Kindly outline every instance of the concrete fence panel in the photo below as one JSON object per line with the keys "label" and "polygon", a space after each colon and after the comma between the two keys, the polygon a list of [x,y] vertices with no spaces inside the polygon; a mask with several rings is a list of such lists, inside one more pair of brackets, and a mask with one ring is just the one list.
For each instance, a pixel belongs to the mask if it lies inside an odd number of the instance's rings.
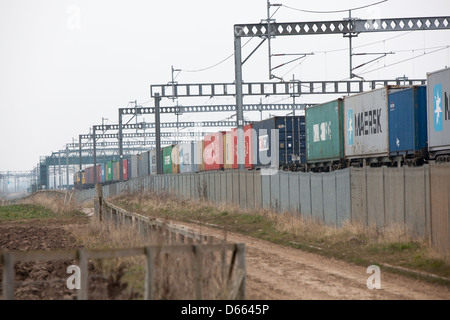
{"label": "concrete fence panel", "polygon": [[305,218],[310,218],[312,215],[311,189],[311,173],[299,173],[299,191],[300,207],[300,211],[301,215]]}
{"label": "concrete fence panel", "polygon": [[323,173],[311,173],[310,180],[311,178],[311,199],[312,217],[313,219],[324,222],[324,217],[323,194]]}
{"label": "concrete fence panel", "polygon": [[337,226],[337,189],[336,172],[330,172],[322,176],[323,194],[323,204],[324,220],[324,224],[326,225]]}

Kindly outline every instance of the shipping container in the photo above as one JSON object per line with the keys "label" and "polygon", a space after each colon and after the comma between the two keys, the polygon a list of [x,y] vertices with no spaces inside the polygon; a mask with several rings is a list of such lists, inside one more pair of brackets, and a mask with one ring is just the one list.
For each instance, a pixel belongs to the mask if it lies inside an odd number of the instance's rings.
{"label": "shipping container", "polygon": [[383,158],[388,159],[389,155],[388,97],[389,93],[398,90],[406,88],[404,87],[392,87],[386,86],[381,88],[344,98],[344,126],[345,148],[345,156],[347,159],[376,158]]}
{"label": "shipping container", "polygon": [[101,183],[106,182],[106,167],[105,163],[101,163],[100,166],[100,176],[101,180],[99,181],[103,182]]}
{"label": "shipping container", "polygon": [[388,116],[389,136],[389,152],[391,157],[414,155],[421,157],[426,155],[427,147],[427,111],[426,86],[413,86],[407,89],[391,92],[388,97],[389,112]]}
{"label": "shipping container", "polygon": [[96,177],[97,175],[96,183],[100,183],[102,182],[101,175],[101,165],[99,164],[97,165],[96,166]]}
{"label": "shipping container", "polygon": [[229,169],[233,169],[233,164],[235,153],[236,148],[235,147],[235,140],[234,138],[235,132],[231,131],[225,133],[223,141],[224,145],[223,149],[224,151],[224,169],[228,170]]}
{"label": "shipping container", "polygon": [[298,165],[306,163],[306,149],[305,116],[278,116],[253,123],[253,165],[258,168],[265,167],[287,167],[293,165]]}
{"label": "shipping container", "polygon": [[123,179],[124,181],[129,180],[129,176],[130,162],[128,159],[124,159],[123,162]]}
{"label": "shipping container", "polygon": [[138,163],[139,155],[136,154],[131,156],[131,177],[132,179],[140,177],[139,176],[138,167]]}
{"label": "shipping container", "polygon": [[450,154],[450,107],[449,103],[450,95],[450,68],[446,68],[441,70],[435,71],[427,74],[427,82],[428,128],[428,149],[433,159],[437,156],[445,154]]}
{"label": "shipping container", "polygon": [[172,172],[172,153],[173,145],[169,146],[167,146],[162,148],[163,166],[163,174],[171,174]]}
{"label": "shipping container", "polygon": [[178,145],[180,164],[180,173],[185,173],[196,172],[196,167],[194,163],[194,147],[195,147],[194,143],[184,143],[179,145]]}
{"label": "shipping container", "polygon": [[178,173],[180,173],[180,166],[181,162],[180,155],[179,147],[180,146],[176,145],[174,146],[173,146],[171,154],[172,162],[172,172],[173,174]]}
{"label": "shipping container", "polygon": [[120,179],[120,161],[114,161],[112,162],[113,172],[113,181],[119,181]]}
{"label": "shipping container", "polygon": [[342,162],[344,158],[343,105],[343,99],[338,99],[329,102],[307,108],[305,111],[306,129],[306,138],[307,160],[307,164],[320,163],[333,163]]}
{"label": "shipping container", "polygon": [[224,159],[223,140],[225,131],[219,131],[215,133],[209,134],[204,136],[204,153],[203,151],[204,156],[205,168],[206,171],[215,170],[220,170],[224,168]]}
{"label": "shipping container", "polygon": [[144,152],[142,153],[137,155],[138,167],[138,176],[140,177],[144,177],[149,175],[149,169],[150,165],[149,160],[149,152]]}
{"label": "shipping container", "polygon": [[149,151],[149,173],[152,175],[156,175],[157,171],[156,154],[156,150],[154,149]]}
{"label": "shipping container", "polygon": [[195,142],[194,145],[194,170],[197,172],[205,171],[204,154],[204,140],[200,140],[202,141]]}
{"label": "shipping container", "polygon": [[[246,169],[253,169],[253,128],[252,123],[244,126],[243,131],[244,129],[244,144],[245,156],[244,160]],[[238,169],[239,165],[238,161],[237,146],[237,128],[232,129],[233,145],[234,150],[233,151],[233,161],[232,165],[233,169]]]}
{"label": "shipping container", "polygon": [[113,165],[112,161],[108,161],[110,162],[107,162],[106,167],[106,175],[107,181],[113,181]]}

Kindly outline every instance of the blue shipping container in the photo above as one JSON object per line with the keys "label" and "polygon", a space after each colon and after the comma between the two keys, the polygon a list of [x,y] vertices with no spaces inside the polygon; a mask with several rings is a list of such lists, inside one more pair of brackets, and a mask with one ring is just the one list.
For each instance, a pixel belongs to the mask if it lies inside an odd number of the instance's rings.
{"label": "blue shipping container", "polygon": [[389,113],[389,144],[390,156],[407,155],[411,155],[417,152],[426,151],[427,145],[427,109],[426,86],[414,86],[407,89],[390,93],[388,97]]}
{"label": "blue shipping container", "polygon": [[101,175],[101,182],[106,182],[106,168],[105,163],[101,163],[100,165]]}
{"label": "blue shipping container", "polygon": [[[305,116],[278,116],[261,121],[253,123],[253,162],[256,167],[265,167],[272,166],[276,162],[280,166],[286,166],[294,164],[306,163],[306,151]],[[271,155],[274,148],[274,142],[278,148],[278,154]]]}

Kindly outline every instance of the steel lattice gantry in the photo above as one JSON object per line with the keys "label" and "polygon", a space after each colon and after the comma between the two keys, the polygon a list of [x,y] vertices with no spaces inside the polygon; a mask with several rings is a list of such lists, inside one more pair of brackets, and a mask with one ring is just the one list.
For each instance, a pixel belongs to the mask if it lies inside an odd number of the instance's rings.
{"label": "steel lattice gantry", "polygon": [[[369,20],[351,18],[351,14],[348,19],[340,21],[277,23],[271,21],[269,16],[266,23],[252,24],[238,24],[234,26],[235,68],[236,100],[238,129],[243,126],[243,95],[242,64],[243,66],[241,37],[260,37],[267,39],[278,36],[339,34],[350,38],[362,33],[401,31],[435,30],[450,29],[450,17],[430,17],[408,18],[368,19]],[[243,167],[244,149],[244,141],[243,134],[239,135],[240,130],[238,130],[238,161],[240,168]],[[333,87],[336,94],[339,87],[339,81]],[[359,89],[363,88],[363,82],[359,85]],[[321,88],[326,89],[325,84]],[[346,87],[349,89],[350,85]]]}
{"label": "steel lattice gantry", "polygon": [[[349,18],[345,20],[277,23],[268,18],[267,23],[247,24],[238,24],[234,26],[235,70],[235,83],[215,83],[185,84],[171,83],[159,85],[150,85],[151,96],[155,99],[155,110],[159,110],[161,98],[208,96],[236,96],[236,117],[238,129],[242,129],[244,123],[243,110],[244,112],[243,96],[266,95],[287,95],[296,96],[304,94],[352,94],[374,89],[377,84],[387,85],[414,84],[426,84],[424,79],[409,80],[405,82],[398,80],[344,81],[293,81],[278,83],[269,82],[251,83],[243,83],[242,76],[242,66],[248,58],[242,60],[242,52],[241,37],[260,37],[264,40],[279,36],[340,34],[351,38],[361,33],[426,30],[450,30],[450,17],[446,16],[438,17],[393,18],[381,19],[363,19]],[[242,130],[238,130],[238,162],[242,168],[244,144]],[[159,119],[159,114],[155,114],[155,119]]]}

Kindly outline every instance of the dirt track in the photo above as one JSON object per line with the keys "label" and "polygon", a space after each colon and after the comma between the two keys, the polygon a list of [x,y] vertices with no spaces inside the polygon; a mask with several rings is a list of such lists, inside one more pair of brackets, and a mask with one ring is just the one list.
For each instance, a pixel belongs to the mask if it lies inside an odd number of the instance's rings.
{"label": "dirt track", "polygon": [[[391,274],[381,271],[381,290],[368,290],[366,282],[370,274],[366,273],[366,268],[327,258],[295,249],[277,245],[261,240],[228,232],[226,237],[229,242],[246,243],[247,291],[247,300],[254,300],[325,300],[334,299],[359,300],[366,299],[381,300],[385,299],[396,300],[416,299],[421,300],[450,300],[450,290],[442,286],[434,285],[401,276]],[[202,233],[220,238],[224,238],[224,231],[191,224],[182,224],[202,232]]]}

